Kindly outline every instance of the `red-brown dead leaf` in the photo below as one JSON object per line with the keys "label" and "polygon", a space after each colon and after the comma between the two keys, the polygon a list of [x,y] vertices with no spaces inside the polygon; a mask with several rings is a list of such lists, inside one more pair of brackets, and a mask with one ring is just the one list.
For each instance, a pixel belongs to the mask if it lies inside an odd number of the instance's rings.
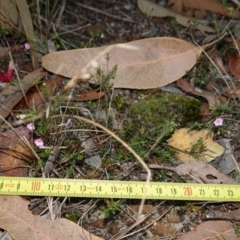
{"label": "red-brown dead leaf", "polygon": [[52,240],[74,240],[78,239],[91,240],[103,240],[103,239],[92,234],[73,222],[63,218],[55,220],[48,220],[40,217],[32,215],[28,209],[29,201],[17,196],[0,196],[0,228],[5,230],[16,240],[24,240],[28,239],[41,240],[45,239]]}
{"label": "red-brown dead leaf", "polygon": [[103,92],[99,92],[98,89],[94,89],[96,90],[92,90],[82,94],[75,97],[74,97],[73,101],[84,101],[93,100],[97,100],[104,96],[106,94]]}
{"label": "red-brown dead leaf", "polygon": [[181,78],[182,79],[177,80],[177,86],[179,87],[184,91],[188,93],[192,93],[194,95],[200,96],[206,99],[211,107],[211,105],[219,105],[227,103],[225,98],[220,96],[216,96],[212,93],[205,90],[200,89],[193,86],[185,79]]}
{"label": "red-brown dead leaf", "polygon": [[228,58],[229,64],[229,68],[231,72],[235,77],[240,78],[240,55],[238,54],[234,54],[236,55],[229,55]]}
{"label": "red-brown dead leaf", "polygon": [[235,231],[233,223],[226,221],[206,221],[196,226],[193,230],[188,232],[177,238],[177,240],[193,240],[191,239],[198,240],[208,239],[211,240],[217,240],[221,239],[228,240],[239,240],[240,238],[235,233]]}
{"label": "red-brown dead leaf", "polygon": [[[211,12],[220,14],[222,15],[231,17],[236,18],[240,18],[240,14],[238,10],[237,12],[237,7],[234,5],[230,5],[228,4],[227,6],[222,4],[217,0],[182,0],[183,4],[184,7],[187,8],[195,9],[206,10]],[[231,7],[229,6],[233,6],[233,12],[230,12],[228,9],[227,11],[227,7]],[[177,3],[179,1],[177,0],[171,0]]]}
{"label": "red-brown dead leaf", "polygon": [[212,60],[217,68],[219,72],[220,72],[224,75],[228,74],[227,73],[225,69],[223,61],[221,57],[217,56],[215,56]]}
{"label": "red-brown dead leaf", "polygon": [[200,110],[200,114],[204,119],[208,119],[212,117],[210,116],[212,116],[209,108],[209,104],[207,103],[205,103],[201,105]]}
{"label": "red-brown dead leaf", "polygon": [[25,127],[20,127],[18,128],[13,129],[15,130],[10,130],[3,133],[0,133],[0,140],[1,144],[0,149],[0,175],[3,176],[17,176],[21,177],[29,175],[28,174],[28,167],[34,156],[30,149],[26,147],[26,146],[20,138],[21,137],[25,137],[25,138],[31,145],[32,141],[32,134],[30,130]]}
{"label": "red-brown dead leaf", "polygon": [[[38,69],[26,75],[22,81],[21,80],[22,85],[17,84],[8,86],[8,87],[3,90],[0,94],[0,112],[2,117],[5,118],[9,115],[11,111],[17,103],[21,100],[23,96],[23,92],[27,92],[32,86],[36,84],[37,81],[42,78],[46,74],[40,69]],[[0,125],[3,121],[3,119],[0,119]]]}
{"label": "red-brown dead leaf", "polygon": [[[61,88],[62,83],[62,79],[60,76],[56,76],[56,75],[50,80],[45,80],[44,82],[30,88],[26,95],[26,101],[24,97],[13,109],[14,111],[19,110],[32,109],[37,107],[47,100],[47,97],[51,96]],[[27,104],[26,102],[27,99]]]}
{"label": "red-brown dead leaf", "polygon": [[176,0],[178,1],[174,0],[169,0],[168,2],[168,6],[169,6],[173,5],[172,10],[176,13],[180,13],[178,14],[182,13],[183,7],[183,0]]}

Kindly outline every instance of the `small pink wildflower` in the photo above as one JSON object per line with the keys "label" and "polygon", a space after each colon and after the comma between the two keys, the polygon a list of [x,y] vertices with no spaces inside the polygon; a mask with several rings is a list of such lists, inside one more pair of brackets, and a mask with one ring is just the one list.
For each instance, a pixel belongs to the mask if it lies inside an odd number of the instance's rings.
{"label": "small pink wildflower", "polygon": [[222,126],[223,124],[223,120],[224,122],[223,118],[216,118],[214,122],[214,125],[217,126]]}
{"label": "small pink wildflower", "polygon": [[39,138],[34,141],[34,142],[36,146],[40,147],[44,145],[44,143],[42,139],[40,138]]}
{"label": "small pink wildflower", "polygon": [[30,44],[29,43],[25,43],[24,46],[26,50],[29,50],[30,48]]}
{"label": "small pink wildflower", "polygon": [[31,123],[29,123],[28,125],[27,123],[27,128],[32,131],[35,130],[35,126]]}
{"label": "small pink wildflower", "polygon": [[23,120],[26,116],[25,114],[20,114],[19,117],[19,119]]}

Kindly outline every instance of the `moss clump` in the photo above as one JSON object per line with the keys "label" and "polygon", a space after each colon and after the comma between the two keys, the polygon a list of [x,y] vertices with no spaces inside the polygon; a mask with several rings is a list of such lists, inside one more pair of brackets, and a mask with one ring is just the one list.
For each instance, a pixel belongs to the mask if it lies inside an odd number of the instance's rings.
{"label": "moss clump", "polygon": [[169,93],[165,93],[163,92],[152,95],[146,99],[139,100],[138,102],[132,104],[128,111],[129,121],[127,128],[134,134],[138,133],[146,135],[146,134],[150,137],[156,137],[163,128],[166,124],[173,123],[175,127],[184,127],[187,123],[201,119],[199,108],[201,103],[195,99],[185,96],[177,94]]}

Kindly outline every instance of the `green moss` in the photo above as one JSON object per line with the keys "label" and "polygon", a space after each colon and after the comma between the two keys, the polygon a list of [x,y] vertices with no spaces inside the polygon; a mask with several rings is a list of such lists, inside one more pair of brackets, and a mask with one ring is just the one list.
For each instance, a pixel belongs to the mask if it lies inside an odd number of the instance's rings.
{"label": "green moss", "polygon": [[151,135],[153,133],[162,129],[163,125],[173,122],[175,126],[180,127],[184,127],[187,123],[199,120],[201,118],[199,109],[200,107],[200,102],[195,99],[185,96],[177,94],[169,93],[158,93],[153,95],[146,99],[143,99],[135,103],[133,103],[129,109],[128,114],[129,118],[131,119],[130,128],[132,128],[133,132],[138,132],[143,134],[147,132]]}

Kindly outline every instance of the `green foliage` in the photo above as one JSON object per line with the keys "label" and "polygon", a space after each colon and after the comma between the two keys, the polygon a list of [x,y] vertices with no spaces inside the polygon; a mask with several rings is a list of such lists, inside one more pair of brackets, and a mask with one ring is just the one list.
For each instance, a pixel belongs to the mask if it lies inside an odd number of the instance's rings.
{"label": "green foliage", "polygon": [[193,144],[189,150],[187,150],[187,153],[197,159],[205,161],[204,160],[202,156],[203,156],[203,155],[208,149],[205,142],[204,142],[202,138],[201,138],[199,139],[198,139],[196,143]]}
{"label": "green foliage", "polygon": [[194,72],[192,70],[191,74],[190,71],[188,74],[190,78],[194,78],[194,85],[200,87],[200,88],[204,88],[210,80],[214,79],[219,73],[218,72],[215,66],[211,63],[207,57],[203,54],[204,55],[201,55],[198,61],[198,63]]}
{"label": "green foliage", "polygon": [[237,112],[232,109],[234,108],[229,107],[228,104],[224,104],[226,105],[218,105],[210,106],[211,112],[213,117],[217,117],[225,114],[236,114]]}
{"label": "green foliage", "polygon": [[148,99],[143,99],[131,105],[128,112],[130,119],[130,128],[132,128],[132,133],[134,134],[138,133],[143,134],[149,132],[153,136],[157,136],[160,130],[168,123],[173,122],[174,126],[180,127],[186,125],[187,123],[201,119],[199,110],[200,104],[197,100],[180,95],[176,94],[168,93],[159,93],[150,96]]}
{"label": "green foliage", "polygon": [[103,213],[105,217],[109,217],[110,215],[114,214],[119,211],[121,211],[121,210],[123,207],[122,201],[124,200],[122,200],[121,199],[116,201],[112,200],[105,200],[105,202],[107,205],[103,211]]}

